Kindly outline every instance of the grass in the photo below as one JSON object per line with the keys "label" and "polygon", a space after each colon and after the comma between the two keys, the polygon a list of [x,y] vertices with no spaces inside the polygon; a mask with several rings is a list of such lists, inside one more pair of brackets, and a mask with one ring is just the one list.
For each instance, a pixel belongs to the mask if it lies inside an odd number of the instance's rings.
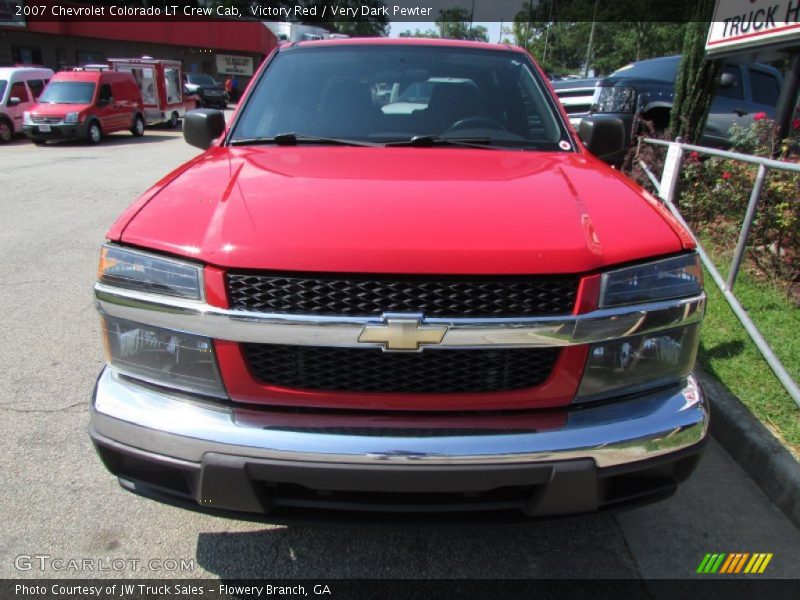
{"label": "grass", "polygon": [[[700,364],[718,379],[750,409],[753,413],[793,450],[796,456],[800,456],[800,410],[782,386],[751,340],[710,277],[706,273],[706,287],[708,302],[706,317],[701,330]],[[780,288],[768,282],[760,281],[742,266],[734,288],[736,295],[789,373],[796,381],[800,379],[800,311]],[[725,275],[726,270],[718,269]]]}

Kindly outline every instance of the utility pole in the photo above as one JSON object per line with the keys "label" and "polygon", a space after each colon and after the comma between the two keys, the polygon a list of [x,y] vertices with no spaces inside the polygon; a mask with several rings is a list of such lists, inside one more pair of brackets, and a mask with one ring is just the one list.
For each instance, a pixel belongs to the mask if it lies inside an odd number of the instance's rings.
{"label": "utility pole", "polygon": [[532,8],[532,4],[533,0],[529,0],[527,20],[526,24],[525,45],[526,49],[530,51],[530,32],[531,26]]}
{"label": "utility pole", "polygon": [[542,62],[546,62],[547,55],[549,36],[549,32],[552,22],[553,4],[555,0],[550,0],[550,6],[548,18],[547,22],[545,25],[545,36],[544,47],[543,51]]}
{"label": "utility pole", "polygon": [[590,32],[589,41],[588,41],[586,58],[584,68],[583,77],[586,78],[588,77],[589,65],[590,64],[593,41],[595,31],[598,0],[595,1],[592,24]]}
{"label": "utility pole", "polygon": [[472,39],[472,30],[473,28],[474,16],[475,0],[472,0],[472,2],[470,14],[470,19],[468,31],[467,35],[470,40]]}

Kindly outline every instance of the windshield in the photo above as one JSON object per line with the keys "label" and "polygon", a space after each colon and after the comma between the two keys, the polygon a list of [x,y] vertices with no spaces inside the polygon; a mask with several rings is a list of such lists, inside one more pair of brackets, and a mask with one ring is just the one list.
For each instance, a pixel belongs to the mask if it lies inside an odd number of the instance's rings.
{"label": "windshield", "polygon": [[468,48],[419,46],[343,46],[294,47],[279,52],[259,80],[228,140],[267,140],[291,132],[295,137],[340,139],[379,143],[403,142],[424,136],[431,139],[461,139],[492,146],[520,149],[561,150],[572,148],[567,132],[558,118],[555,105],[531,64],[517,52]]}
{"label": "windshield", "polygon": [[91,82],[75,82],[51,81],[46,87],[38,101],[41,103],[66,104],[90,104],[94,95],[95,87],[95,83]]}
{"label": "windshield", "polygon": [[217,82],[208,75],[188,75],[188,83],[196,85],[217,85]]}

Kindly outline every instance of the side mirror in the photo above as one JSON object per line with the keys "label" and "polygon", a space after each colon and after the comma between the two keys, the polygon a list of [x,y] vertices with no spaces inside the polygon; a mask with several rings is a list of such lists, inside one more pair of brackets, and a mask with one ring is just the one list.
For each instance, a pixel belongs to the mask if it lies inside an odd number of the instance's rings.
{"label": "side mirror", "polygon": [[10,97],[7,102],[7,106],[10,107],[16,106],[20,104],[21,104],[21,99],[18,97]]}
{"label": "side mirror", "polygon": [[97,107],[102,107],[106,106],[110,104],[112,99],[110,97],[106,98],[99,98],[97,102]]}
{"label": "side mirror", "polygon": [[614,162],[625,149],[625,128],[621,119],[612,115],[592,115],[582,119],[579,128],[579,135],[587,148],[590,152],[605,162]]}
{"label": "side mirror", "polygon": [[723,73],[721,76],[719,86],[720,89],[727,89],[736,87],[738,83],[738,79],[733,74],[729,73]]}
{"label": "side mirror", "polygon": [[191,145],[205,150],[210,147],[214,140],[224,133],[225,127],[225,121],[223,112],[219,110],[205,109],[198,109],[187,112],[184,117],[183,124],[183,133],[185,141]]}

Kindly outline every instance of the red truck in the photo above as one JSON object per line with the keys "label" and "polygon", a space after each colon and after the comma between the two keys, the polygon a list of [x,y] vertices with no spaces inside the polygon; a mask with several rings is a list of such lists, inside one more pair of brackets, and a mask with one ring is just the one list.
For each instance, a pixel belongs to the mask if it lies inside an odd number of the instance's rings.
{"label": "red truck", "polygon": [[107,60],[110,70],[129,73],[134,77],[142,96],[147,124],[165,123],[172,128],[176,128],[186,111],[196,108],[196,100],[189,98],[184,98],[182,62],[174,60],[156,59],[147,56],[139,58],[112,58]]}
{"label": "red truck", "polygon": [[[536,517],[607,510],[665,498],[694,470],[709,432],[707,401],[692,374],[705,302],[700,264],[691,237],[655,199],[593,155],[612,155],[624,141],[622,122],[611,118],[586,119],[577,136],[540,69],[525,51],[510,46],[435,40],[349,39],[280,45],[257,72],[229,125],[218,110],[187,112],[183,136],[206,151],[163,178],[126,211],[106,234],[95,291],[108,363],[97,380],[91,407],[91,437],[104,463],[127,490],[173,504],[248,519],[393,519],[428,513],[442,519],[526,520]],[[392,106],[412,84],[417,86],[414,102]]]}

